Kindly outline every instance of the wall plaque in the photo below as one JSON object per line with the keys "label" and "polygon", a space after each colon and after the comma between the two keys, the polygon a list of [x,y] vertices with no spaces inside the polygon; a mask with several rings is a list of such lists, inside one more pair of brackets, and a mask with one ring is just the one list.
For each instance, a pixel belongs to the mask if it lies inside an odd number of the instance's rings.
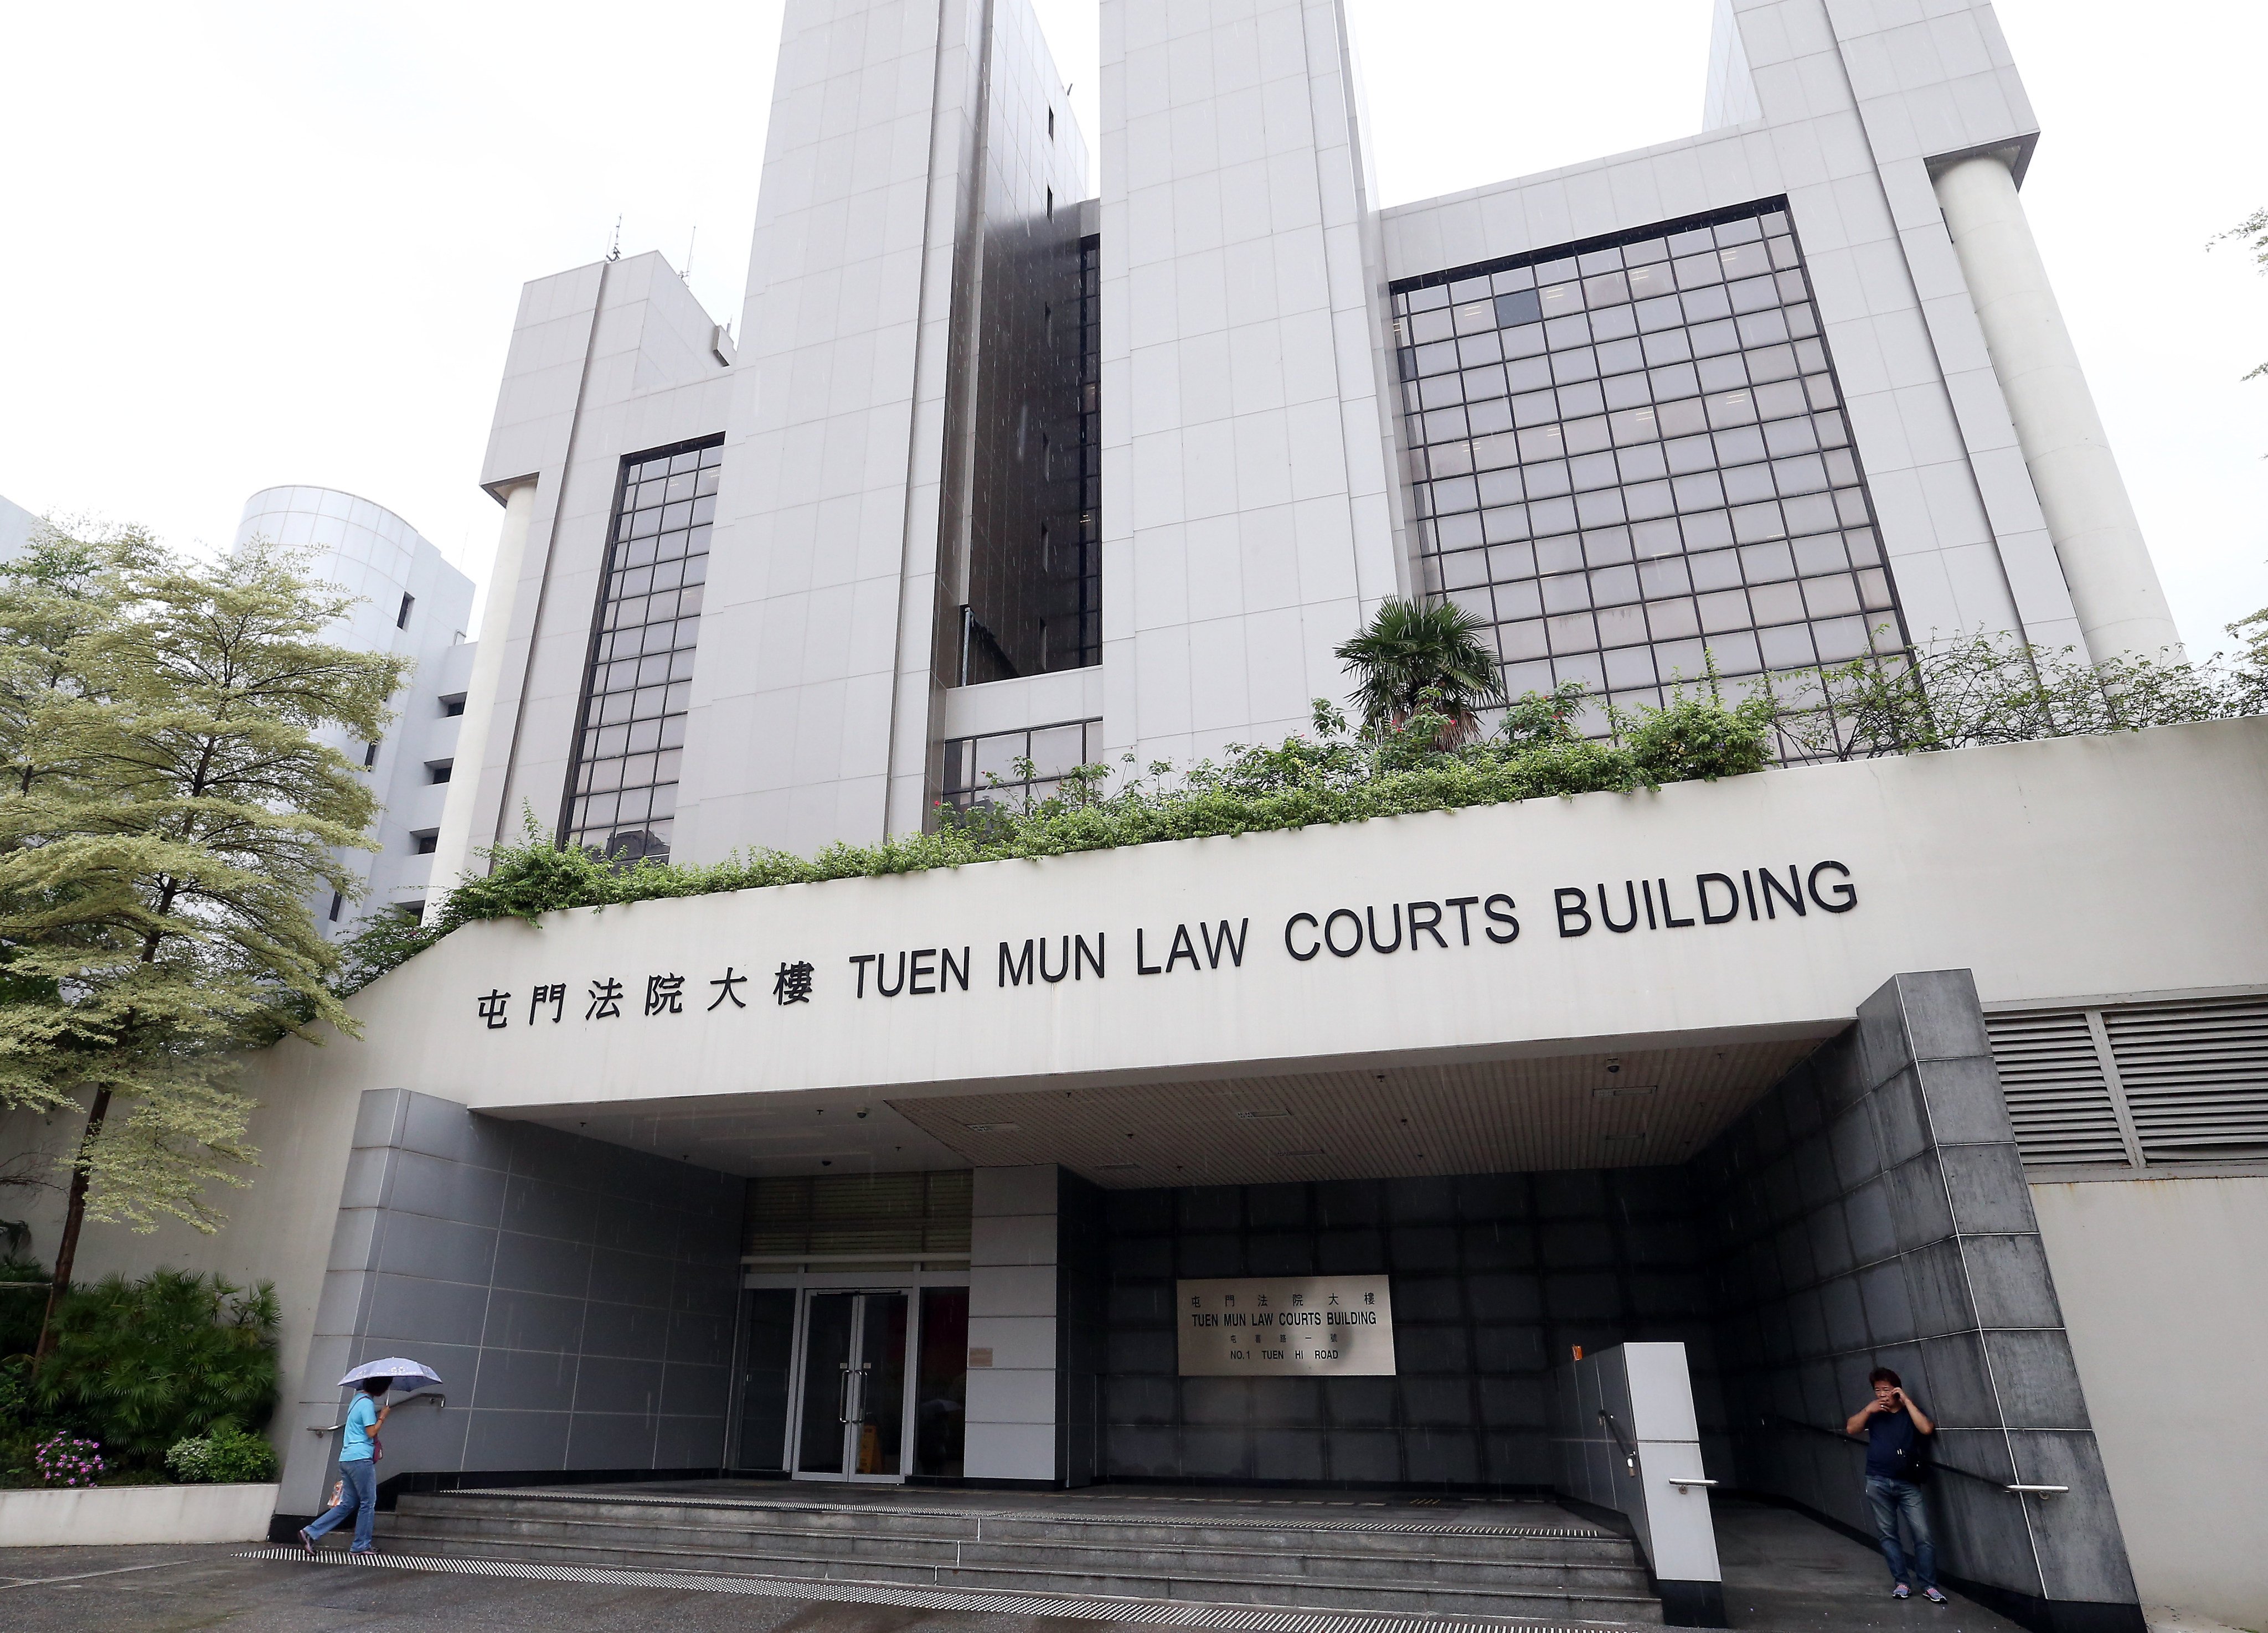
{"label": "wall plaque", "polygon": [[1176,1283],[1179,1375],[1185,1377],[1297,1375],[1393,1376],[1395,1370],[1388,1276],[1383,1276],[1185,1280]]}

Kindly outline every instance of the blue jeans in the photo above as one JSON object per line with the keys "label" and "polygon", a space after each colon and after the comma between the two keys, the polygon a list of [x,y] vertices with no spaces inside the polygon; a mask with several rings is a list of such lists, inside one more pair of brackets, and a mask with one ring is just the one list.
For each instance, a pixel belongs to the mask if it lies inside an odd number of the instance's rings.
{"label": "blue jeans", "polygon": [[344,1481],[344,1494],[339,1505],[327,1509],[305,1528],[309,1538],[319,1538],[352,1516],[356,1521],[351,1550],[364,1553],[372,1550],[375,1509],[376,1485],[374,1460],[364,1459],[342,1463],[339,1468]]}
{"label": "blue jeans", "polygon": [[1908,1581],[1907,1559],[1900,1541],[1899,1519],[1902,1514],[1914,1546],[1914,1584],[1925,1589],[1936,1586],[1934,1548],[1921,1488],[1907,1482],[1870,1475],[1865,1480],[1865,1492],[1872,1511],[1880,1543],[1895,1584]]}

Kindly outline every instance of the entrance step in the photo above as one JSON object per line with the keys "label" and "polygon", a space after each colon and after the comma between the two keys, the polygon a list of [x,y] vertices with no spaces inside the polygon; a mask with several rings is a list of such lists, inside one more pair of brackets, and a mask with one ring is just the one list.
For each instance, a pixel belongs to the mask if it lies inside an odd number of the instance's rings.
{"label": "entrance step", "polygon": [[408,1494],[379,1526],[386,1548],[408,1553],[586,1567],[761,1577],[836,1585],[1064,1594],[1102,1599],[1624,1625],[1660,1623],[1661,1611],[1631,1541],[1543,1504],[1475,1505],[1421,1519],[1404,1508],[1373,1518],[1332,1517],[1320,1504],[1237,1504],[1204,1512],[1173,1502],[1083,1501],[1074,1494],[995,1506],[971,1500],[983,1494],[904,1492],[848,1499],[584,1487]]}

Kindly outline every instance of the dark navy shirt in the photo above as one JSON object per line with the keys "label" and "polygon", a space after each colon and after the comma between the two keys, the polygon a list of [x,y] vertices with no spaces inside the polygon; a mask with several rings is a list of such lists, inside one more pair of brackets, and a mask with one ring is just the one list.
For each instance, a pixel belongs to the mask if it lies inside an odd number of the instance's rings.
{"label": "dark navy shirt", "polygon": [[1911,1481],[1918,1455],[1918,1433],[1909,1413],[1903,1407],[1876,1415],[1867,1419],[1868,1448],[1866,1470],[1867,1476]]}

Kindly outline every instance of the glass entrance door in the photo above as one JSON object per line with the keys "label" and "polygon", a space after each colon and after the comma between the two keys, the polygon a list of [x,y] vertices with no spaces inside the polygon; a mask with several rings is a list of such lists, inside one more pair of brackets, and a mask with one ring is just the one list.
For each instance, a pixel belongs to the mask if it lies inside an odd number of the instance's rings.
{"label": "glass entrance door", "polygon": [[905,1411],[909,1300],[907,1291],[814,1291],[808,1294],[804,1334],[796,1475],[802,1478],[902,1482],[905,1467]]}

